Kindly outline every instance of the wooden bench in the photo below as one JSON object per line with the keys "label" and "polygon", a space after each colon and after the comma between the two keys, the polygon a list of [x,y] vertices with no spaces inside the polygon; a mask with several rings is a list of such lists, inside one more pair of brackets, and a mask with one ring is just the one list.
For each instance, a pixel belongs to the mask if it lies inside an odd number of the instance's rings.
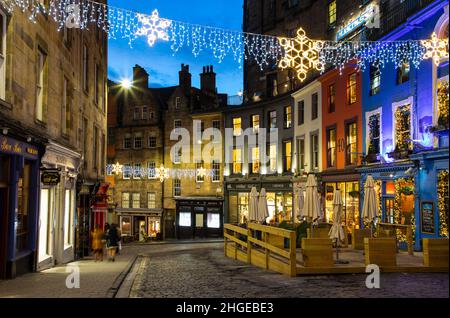
{"label": "wooden bench", "polygon": [[423,249],[424,265],[428,267],[449,267],[449,239],[445,238],[423,238]]}
{"label": "wooden bench", "polygon": [[302,238],[302,250],[304,266],[307,267],[333,267],[334,263],[333,256],[332,240],[325,238]]}
{"label": "wooden bench", "polygon": [[357,229],[353,228],[352,231],[352,248],[356,250],[363,250],[364,248],[364,239],[366,238],[370,238],[371,236],[371,234],[370,229]]}
{"label": "wooden bench", "polygon": [[366,266],[370,264],[374,264],[380,266],[380,267],[387,266],[393,267],[397,265],[396,261],[397,247],[395,238],[364,238],[365,256],[365,262]]}

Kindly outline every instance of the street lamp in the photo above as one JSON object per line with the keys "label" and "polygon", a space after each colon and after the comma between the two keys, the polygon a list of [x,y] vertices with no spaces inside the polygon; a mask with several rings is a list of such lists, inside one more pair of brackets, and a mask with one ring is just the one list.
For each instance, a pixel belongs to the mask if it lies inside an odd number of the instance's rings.
{"label": "street lamp", "polygon": [[127,90],[131,89],[132,87],[133,82],[126,78],[124,79],[122,79],[120,83],[121,87]]}

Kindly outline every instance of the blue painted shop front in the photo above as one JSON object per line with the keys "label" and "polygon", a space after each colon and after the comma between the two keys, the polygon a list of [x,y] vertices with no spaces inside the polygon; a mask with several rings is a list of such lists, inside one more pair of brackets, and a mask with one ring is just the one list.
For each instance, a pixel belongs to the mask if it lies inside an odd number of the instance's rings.
{"label": "blue painted shop front", "polygon": [[[423,61],[419,67],[407,62],[399,67],[387,62],[382,68],[375,65],[368,65],[363,75],[362,101],[363,113],[363,149],[366,155],[365,163],[358,170],[361,174],[361,190],[368,175],[372,175],[377,184],[382,214],[382,222],[398,224],[414,224],[415,240],[414,250],[422,250],[421,238],[448,236],[448,230],[443,232],[440,227],[448,227],[448,194],[446,200],[438,197],[438,178],[441,182],[441,187],[448,188],[448,119],[443,128],[438,122],[438,89],[442,83],[448,83],[448,59],[440,61],[438,67],[430,60]],[[440,38],[448,38],[448,1],[435,1],[427,7],[409,18],[406,22],[380,40],[428,39],[434,31]],[[445,214],[438,208],[447,205],[447,210]],[[363,191],[360,202],[362,212]],[[407,211],[411,211],[411,217],[408,217]]]}
{"label": "blue painted shop front", "polygon": [[37,236],[39,200],[38,196],[40,184],[39,177],[40,160],[38,147],[17,140],[10,137],[0,136],[0,279],[11,278],[24,273],[33,271],[35,266]]}

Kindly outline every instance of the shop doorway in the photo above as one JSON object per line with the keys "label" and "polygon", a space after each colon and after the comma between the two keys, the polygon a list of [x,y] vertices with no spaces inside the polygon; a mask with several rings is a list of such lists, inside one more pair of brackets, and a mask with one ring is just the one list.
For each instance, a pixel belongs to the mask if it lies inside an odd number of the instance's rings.
{"label": "shop doorway", "polygon": [[135,241],[145,241],[147,236],[146,217],[144,216],[136,216],[135,215],[133,224],[134,226],[134,237]]}
{"label": "shop doorway", "polygon": [[205,223],[204,212],[205,208],[203,207],[194,207],[195,217],[195,219],[194,238],[201,238],[205,237]]}
{"label": "shop doorway", "polygon": [[9,189],[8,185],[9,175],[9,159],[5,156],[0,156],[0,279],[5,278],[6,276],[7,249],[8,245],[8,195]]}

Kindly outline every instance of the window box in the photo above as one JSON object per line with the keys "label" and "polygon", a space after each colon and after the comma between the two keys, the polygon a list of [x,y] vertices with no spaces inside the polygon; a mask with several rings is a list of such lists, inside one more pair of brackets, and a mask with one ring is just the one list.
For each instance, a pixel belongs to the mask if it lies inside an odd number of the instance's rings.
{"label": "window box", "polygon": [[395,160],[408,159],[410,154],[411,154],[411,151],[407,149],[397,149],[393,152],[388,153],[388,157],[393,159]]}

